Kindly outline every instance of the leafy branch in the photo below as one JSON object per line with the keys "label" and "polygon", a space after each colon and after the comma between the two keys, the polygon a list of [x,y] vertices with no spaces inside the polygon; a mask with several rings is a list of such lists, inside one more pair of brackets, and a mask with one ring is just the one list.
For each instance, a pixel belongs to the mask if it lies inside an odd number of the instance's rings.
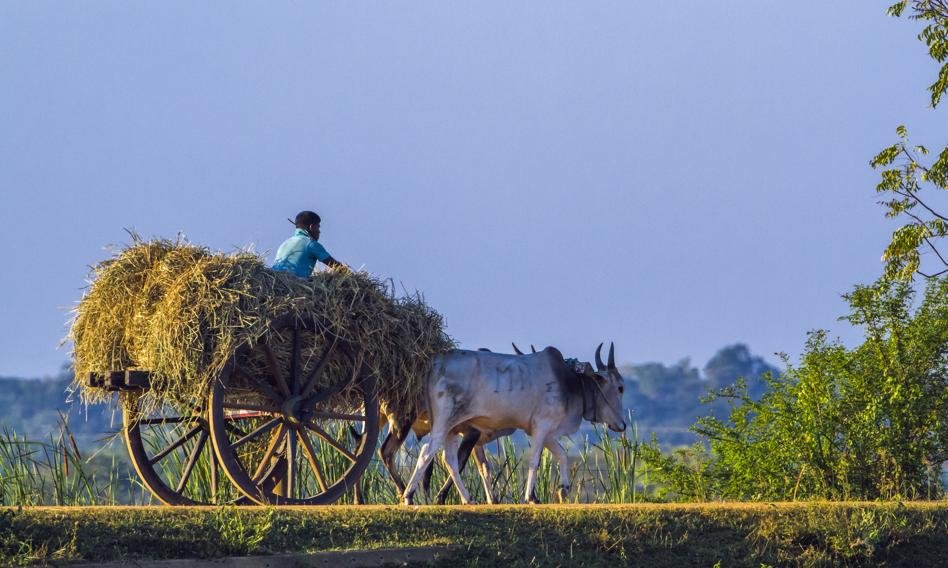
{"label": "leafy branch", "polygon": [[[887,208],[886,217],[893,218],[904,216],[909,221],[894,231],[891,241],[884,252],[885,274],[887,278],[910,279],[915,272],[929,279],[948,272],[948,261],[939,249],[940,240],[948,235],[948,219],[933,203],[926,192],[922,198],[923,192],[930,187],[948,191],[948,146],[944,149],[938,159],[928,167],[922,163],[922,156],[928,155],[928,150],[923,146],[911,146],[904,125],[897,128],[899,142],[885,149],[875,156],[870,163],[873,168],[881,170],[881,178],[876,187],[877,193],[890,194],[892,198],[879,202]],[[921,269],[921,256],[924,251],[932,252],[937,260],[935,270],[926,272]]]}
{"label": "leafy branch", "polygon": [[[890,218],[903,217],[908,221],[894,231],[890,242],[883,253],[886,277],[907,280],[918,274],[926,278],[933,278],[948,273],[948,254],[939,248],[948,233],[948,209],[943,201],[944,194],[935,192],[948,190],[948,145],[943,149],[932,163],[925,165],[922,158],[930,153],[924,146],[911,146],[905,126],[900,126],[896,129],[899,139],[897,143],[883,150],[871,160],[870,165],[875,169],[881,169],[881,178],[875,189],[878,193],[889,194],[891,198],[879,202],[887,208],[886,216]],[[928,87],[932,108],[936,108],[948,90],[948,0],[903,0],[890,6],[886,12],[895,17],[902,17],[909,9],[911,19],[926,23],[918,37],[926,46],[930,57],[941,64],[937,79]],[[922,270],[922,253],[931,253],[933,269]]]}

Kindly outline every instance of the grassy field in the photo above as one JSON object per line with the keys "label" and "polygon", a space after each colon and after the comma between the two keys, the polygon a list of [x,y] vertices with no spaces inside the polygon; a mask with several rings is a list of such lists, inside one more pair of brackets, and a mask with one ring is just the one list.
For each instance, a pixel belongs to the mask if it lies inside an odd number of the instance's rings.
{"label": "grassy field", "polygon": [[49,507],[0,509],[0,565],[17,565],[158,558],[199,558],[274,553],[449,544],[459,545],[459,552],[442,564],[525,566],[571,565],[724,566],[822,566],[827,565],[922,566],[948,566],[948,502],[911,503],[827,503],[574,505],[438,507],[338,506],[312,508],[208,507]]}

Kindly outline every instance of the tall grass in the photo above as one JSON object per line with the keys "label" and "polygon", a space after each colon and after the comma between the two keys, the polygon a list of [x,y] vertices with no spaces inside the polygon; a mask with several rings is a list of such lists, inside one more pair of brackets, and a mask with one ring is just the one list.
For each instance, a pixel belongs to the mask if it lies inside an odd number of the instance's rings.
{"label": "tall grass", "polygon": [[[65,420],[61,417],[60,433],[56,434],[51,433],[46,441],[31,441],[17,434],[14,430],[4,427],[0,432],[0,505],[9,506],[54,505],[59,506],[112,504],[150,501],[150,497],[145,495],[141,490],[135,491],[127,478],[121,478],[123,470],[115,456],[111,456],[111,464],[105,464],[95,455],[84,458]],[[98,467],[89,467],[95,458]]]}
{"label": "tall grass", "polygon": [[[63,420],[59,433],[50,435],[46,441],[30,441],[7,429],[0,431],[0,506],[153,504],[157,503],[130,469],[124,450],[105,458],[82,452]],[[569,455],[571,489],[565,501],[576,503],[631,503],[653,499],[655,494],[647,469],[641,461],[638,431],[630,416],[630,431],[617,436],[598,426],[575,442],[566,439],[564,446]],[[492,474],[493,492],[502,504],[523,502],[529,446],[504,438],[488,445],[486,454]],[[373,459],[361,480],[363,503],[373,504],[398,503],[399,497],[381,460]],[[541,502],[557,502],[560,479],[557,462],[549,452],[544,450],[537,473],[536,494]],[[190,497],[209,503],[210,460],[205,452],[197,464],[185,492]],[[338,452],[315,443],[320,462],[331,476],[349,465]],[[486,497],[472,458],[462,477],[475,502],[486,502]],[[435,461],[430,496],[418,495],[421,503],[433,500],[448,475],[440,459]],[[405,480],[410,474],[417,458],[418,444],[410,444],[401,452],[400,471]],[[221,471],[219,491],[214,502],[220,504],[233,503],[237,496]],[[180,453],[162,462],[171,480],[188,453],[187,446]],[[315,485],[308,468],[300,468],[296,481],[301,492]],[[448,504],[460,502],[456,489],[448,494]],[[160,448],[167,441],[158,436],[154,443]],[[341,502],[352,502],[352,491]]]}

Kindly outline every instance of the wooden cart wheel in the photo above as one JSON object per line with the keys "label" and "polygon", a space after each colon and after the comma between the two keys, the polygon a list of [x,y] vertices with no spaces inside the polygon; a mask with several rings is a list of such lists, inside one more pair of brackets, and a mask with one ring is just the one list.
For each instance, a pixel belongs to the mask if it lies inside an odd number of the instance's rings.
{"label": "wooden cart wheel", "polygon": [[167,505],[197,505],[236,502],[241,496],[225,477],[221,483],[219,465],[209,440],[210,430],[204,408],[167,404],[156,411],[141,415],[140,393],[127,393],[122,395],[124,435],[131,460],[142,482],[158,500]]}
{"label": "wooden cart wheel", "polygon": [[[271,324],[269,339],[238,355],[234,363],[213,385],[208,398],[211,439],[225,474],[242,493],[257,503],[309,505],[333,503],[357,484],[372,458],[377,442],[379,421],[378,406],[373,380],[364,373],[361,358],[341,340],[318,342],[314,327],[287,315]],[[343,356],[352,372],[343,376],[330,376],[330,362]]]}

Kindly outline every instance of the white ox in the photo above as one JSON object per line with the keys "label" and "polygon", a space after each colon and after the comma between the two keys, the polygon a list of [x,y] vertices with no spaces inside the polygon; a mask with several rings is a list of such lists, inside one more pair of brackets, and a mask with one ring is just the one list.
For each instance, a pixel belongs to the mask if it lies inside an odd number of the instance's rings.
{"label": "white ox", "polygon": [[435,358],[427,386],[428,408],[431,420],[430,440],[422,446],[414,471],[404,493],[404,504],[411,504],[421,476],[438,451],[444,450],[444,460],[464,504],[470,503],[470,496],[460,477],[457,456],[459,440],[457,434],[472,426],[487,436],[496,431],[513,428],[524,430],[530,437],[531,448],[524,501],[537,503],[534,491],[536,473],[543,447],[548,448],[557,460],[561,479],[560,499],[569,491],[569,472],[566,452],[559,443],[559,438],[576,433],[583,419],[605,424],[615,432],[625,431],[621,402],[624,382],[614,363],[614,346],[610,346],[607,366],[601,362],[601,343],[596,352],[597,370],[578,374],[567,364],[558,350],[551,347],[530,355],[511,355],[480,351],[454,350]]}

